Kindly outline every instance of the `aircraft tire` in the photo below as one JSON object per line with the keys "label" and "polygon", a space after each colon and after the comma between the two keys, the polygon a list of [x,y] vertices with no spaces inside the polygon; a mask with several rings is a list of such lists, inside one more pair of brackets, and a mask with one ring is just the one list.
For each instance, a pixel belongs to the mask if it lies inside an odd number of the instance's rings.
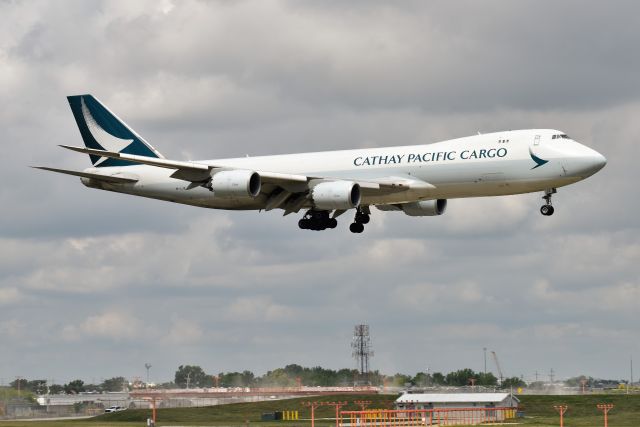
{"label": "aircraft tire", "polygon": [[364,228],[363,224],[357,222],[353,222],[355,223],[350,224],[350,231],[353,233],[362,233],[364,229]]}
{"label": "aircraft tire", "polygon": [[553,215],[554,211],[554,210],[553,206],[549,205],[543,205],[540,209],[541,214],[545,216],[549,216]]}
{"label": "aircraft tire", "polygon": [[330,218],[327,223],[327,228],[333,229],[337,227],[337,220],[334,218]]}
{"label": "aircraft tire", "polygon": [[367,214],[357,214],[355,220],[357,222],[362,224],[366,224],[370,222],[370,216]]}

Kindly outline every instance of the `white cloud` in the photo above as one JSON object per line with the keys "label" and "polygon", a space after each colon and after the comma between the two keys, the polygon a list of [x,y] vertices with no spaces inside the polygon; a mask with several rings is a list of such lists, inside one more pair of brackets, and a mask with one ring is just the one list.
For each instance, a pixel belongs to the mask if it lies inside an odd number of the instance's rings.
{"label": "white cloud", "polygon": [[142,337],[144,332],[144,326],[140,319],[129,313],[119,310],[111,310],[95,315],[89,316],[78,324],[66,325],[62,330],[62,337],[68,341],[78,341],[98,339],[106,339],[114,341],[130,340]]}
{"label": "white cloud", "polygon": [[[633,9],[559,4],[540,9],[536,2],[498,3],[500,7],[461,15],[457,5],[422,3],[310,3],[267,1],[223,2],[110,2],[71,0],[64,3],[0,2],[0,118],[6,159],[0,191],[0,302],[5,320],[0,325],[4,342],[0,376],[24,375],[44,367],[40,355],[47,355],[47,376],[89,375],[98,366],[141,374],[142,362],[152,352],[158,377],[166,380],[179,364],[197,361],[217,370],[252,369],[259,371],[298,361],[335,367],[351,366],[349,343],[352,324],[370,321],[376,347],[375,367],[410,372],[424,368],[424,357],[439,361],[442,371],[471,363],[468,355],[492,340],[509,351],[512,369],[532,371],[550,363],[569,375],[602,369],[603,375],[616,376],[619,356],[602,350],[614,345],[626,354],[634,351],[639,332],[625,326],[637,318],[639,241],[636,159],[640,156],[640,86],[636,85],[640,62],[634,53],[639,41]],[[92,91],[167,156],[183,158],[221,157],[372,146],[418,144],[499,129],[557,127],[607,155],[610,164],[593,179],[559,191],[554,199],[556,214],[549,219],[539,216],[540,194],[475,200],[452,200],[442,218],[415,218],[375,211],[364,235],[348,234],[349,214],[341,217],[338,229],[319,234],[297,230],[294,216],[203,210],[86,189],[72,178],[27,169],[26,164],[43,164],[80,169],[89,165],[86,157],[58,150],[55,144],[72,144],[80,139],[64,96]],[[518,353],[524,337],[535,342],[529,353]],[[594,22],[609,29],[607,38],[591,30]],[[258,343],[265,350],[259,359],[251,352]],[[313,341],[305,351],[298,345],[312,335]],[[555,362],[551,348],[562,343]],[[417,351],[402,352],[409,340]]]}
{"label": "white cloud", "polygon": [[198,323],[187,319],[174,318],[168,331],[162,338],[163,342],[169,345],[195,344],[201,341],[204,336],[204,332]]}

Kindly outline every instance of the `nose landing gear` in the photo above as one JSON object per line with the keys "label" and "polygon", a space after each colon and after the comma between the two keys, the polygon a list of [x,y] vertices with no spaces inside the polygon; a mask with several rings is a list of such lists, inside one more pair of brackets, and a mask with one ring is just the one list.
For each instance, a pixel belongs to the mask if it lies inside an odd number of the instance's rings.
{"label": "nose landing gear", "polygon": [[364,224],[369,223],[370,219],[370,212],[368,207],[361,208],[357,208],[354,220],[354,223],[351,224],[349,228],[352,233],[362,233],[364,230]]}
{"label": "nose landing gear", "polygon": [[545,192],[545,196],[541,197],[545,200],[545,205],[543,205],[540,209],[541,214],[545,216],[549,216],[553,215],[554,211],[554,209],[552,205],[552,195],[556,193],[557,193],[557,191],[554,187],[550,189],[546,189]]}

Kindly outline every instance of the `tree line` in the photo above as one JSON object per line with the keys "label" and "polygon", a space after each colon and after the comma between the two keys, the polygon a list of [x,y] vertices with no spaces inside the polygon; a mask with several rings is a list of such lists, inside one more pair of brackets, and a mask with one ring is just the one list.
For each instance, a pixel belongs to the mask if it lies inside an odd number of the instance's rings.
{"label": "tree line", "polygon": [[[173,381],[156,385],[157,388],[196,388],[223,387],[227,388],[242,387],[294,387],[299,385],[306,386],[351,386],[365,383],[374,386],[402,387],[463,386],[474,385],[479,386],[508,388],[526,386],[525,382],[517,377],[505,378],[500,385],[497,378],[491,373],[477,372],[471,369],[461,369],[444,374],[440,372],[419,372],[413,376],[399,373],[392,375],[385,375],[376,370],[369,373],[368,378],[362,378],[356,369],[342,369],[336,370],[319,367],[305,367],[295,364],[289,364],[284,367],[271,370],[260,376],[248,370],[227,372],[221,372],[214,374],[205,372],[202,367],[195,365],[182,365],[176,370]],[[130,390],[134,385],[122,376],[107,379],[97,384],[87,384],[78,378],[65,384],[48,384],[46,380],[38,380],[17,379],[9,384],[13,388],[36,394],[75,394],[83,392],[117,392]]]}
{"label": "tree line", "polygon": [[[456,387],[471,385],[494,387],[498,386],[498,379],[491,373],[476,372],[471,369],[462,369],[445,374],[438,372],[433,373],[419,372],[414,376],[398,373],[394,375],[385,375],[376,370],[369,373],[368,378],[364,380],[356,369],[342,369],[338,370],[326,369],[318,366],[310,368],[294,364],[270,371],[259,377],[247,370],[240,372],[221,372],[217,374],[206,373],[200,366],[190,365],[183,365],[179,367],[174,376],[174,386],[181,388],[218,387],[293,387],[298,385],[311,386],[351,386],[355,384],[361,384],[365,381],[372,386],[409,387],[452,386]],[[500,386],[505,388],[525,386],[525,382],[517,377],[511,377],[503,380]]]}

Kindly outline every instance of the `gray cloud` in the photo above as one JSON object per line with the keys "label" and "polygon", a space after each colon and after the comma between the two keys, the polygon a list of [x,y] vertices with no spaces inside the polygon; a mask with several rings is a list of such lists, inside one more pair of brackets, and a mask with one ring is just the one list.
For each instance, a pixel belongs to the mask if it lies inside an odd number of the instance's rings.
{"label": "gray cloud", "polygon": [[[252,369],[259,373],[291,362],[332,367],[351,366],[349,344],[352,325],[364,321],[371,323],[376,353],[372,366],[386,372],[482,368],[482,346],[497,350],[509,375],[531,375],[554,368],[560,377],[586,373],[596,376],[624,377],[627,354],[638,353],[637,305],[640,289],[637,266],[640,259],[637,194],[640,116],[637,5],[586,5],[577,2],[403,3],[400,7],[383,2],[132,2],[0,2],[0,126],[4,151],[0,195],[0,341],[0,377],[31,376],[67,381],[78,375],[88,381],[116,375],[141,376],[149,360],[155,380],[170,380],[178,364],[199,363],[208,371]],[[161,151],[171,158],[205,158],[422,143],[500,129],[544,127],[560,128],[606,155],[610,165],[593,178],[560,191],[555,200],[558,211],[551,219],[538,215],[539,194],[476,200],[452,200],[445,217],[412,219],[397,213],[376,212],[364,235],[350,235],[344,218],[336,231],[318,233],[298,231],[295,216],[205,210],[90,190],[72,178],[29,169],[33,163],[83,169],[87,158],[57,148],[56,144],[78,144],[79,136],[64,96],[89,92],[99,97]]]}

